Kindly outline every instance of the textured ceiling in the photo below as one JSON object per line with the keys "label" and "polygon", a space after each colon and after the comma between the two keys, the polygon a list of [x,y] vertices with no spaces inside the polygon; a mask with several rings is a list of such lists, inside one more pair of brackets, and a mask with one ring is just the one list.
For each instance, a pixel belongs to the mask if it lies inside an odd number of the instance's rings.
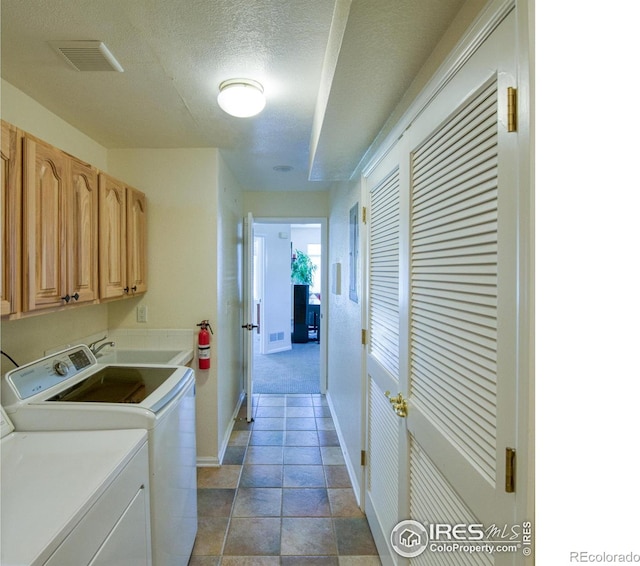
{"label": "textured ceiling", "polygon": [[[333,181],[349,179],[371,143],[464,1],[461,0],[15,0],[1,0],[2,77],[107,148],[219,147],[241,185],[248,190],[325,190]],[[215,102],[220,82],[233,77],[247,77],[263,83],[268,107],[258,117],[241,119],[224,115]],[[124,72],[78,72],[69,67],[47,42],[54,40],[102,40],[124,68]],[[294,167],[289,173],[273,171],[279,164]]]}

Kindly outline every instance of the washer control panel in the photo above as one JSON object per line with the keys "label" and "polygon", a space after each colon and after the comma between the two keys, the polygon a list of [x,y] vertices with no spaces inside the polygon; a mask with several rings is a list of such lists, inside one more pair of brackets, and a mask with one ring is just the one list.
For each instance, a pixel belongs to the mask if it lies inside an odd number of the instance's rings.
{"label": "washer control panel", "polygon": [[5,395],[16,397],[15,401],[26,399],[51,388],[67,380],[71,379],[79,373],[96,364],[96,359],[87,346],[80,345],[56,353],[11,371],[7,373],[4,379],[2,395],[5,403],[9,401]]}

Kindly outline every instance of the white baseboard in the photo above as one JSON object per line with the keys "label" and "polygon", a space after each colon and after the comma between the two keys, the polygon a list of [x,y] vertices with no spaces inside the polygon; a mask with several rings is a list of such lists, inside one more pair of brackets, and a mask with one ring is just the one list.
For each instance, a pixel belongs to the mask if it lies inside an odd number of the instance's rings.
{"label": "white baseboard", "polygon": [[219,467],[221,464],[219,458],[209,457],[198,457],[196,461],[196,467]]}
{"label": "white baseboard", "polygon": [[231,419],[226,428],[222,443],[219,449],[218,454],[218,458],[219,466],[224,460],[224,455],[226,451],[236,420],[236,419],[245,397],[245,393],[243,390],[240,394],[239,398]]}
{"label": "white baseboard", "polygon": [[347,446],[340,428],[340,424],[333,405],[330,393],[327,390],[326,397],[339,441],[344,458],[346,466],[354,492],[355,497],[359,507],[363,509],[363,503],[360,496],[361,492],[360,479],[360,474],[353,467],[351,463],[352,461],[347,451],[346,446]]}

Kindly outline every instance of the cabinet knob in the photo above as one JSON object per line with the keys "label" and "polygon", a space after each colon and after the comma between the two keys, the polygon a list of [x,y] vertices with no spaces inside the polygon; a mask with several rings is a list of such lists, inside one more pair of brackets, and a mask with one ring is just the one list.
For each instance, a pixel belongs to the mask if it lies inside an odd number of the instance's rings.
{"label": "cabinet knob", "polygon": [[64,300],[67,304],[70,300],[71,298],[68,294],[66,295],[62,297],[61,296],[61,300]]}
{"label": "cabinet knob", "polygon": [[129,288],[128,286],[124,288],[124,292],[127,293],[129,292]]}
{"label": "cabinet knob", "polygon": [[79,298],[80,297],[78,293],[76,292],[75,294],[70,297],[77,301]]}
{"label": "cabinet knob", "polygon": [[132,291],[135,292],[137,291],[137,286],[134,285],[132,288]]}

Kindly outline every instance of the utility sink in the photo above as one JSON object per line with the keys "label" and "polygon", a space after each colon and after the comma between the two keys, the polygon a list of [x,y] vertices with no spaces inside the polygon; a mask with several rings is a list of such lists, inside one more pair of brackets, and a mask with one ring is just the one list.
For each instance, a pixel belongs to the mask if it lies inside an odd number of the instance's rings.
{"label": "utility sink", "polygon": [[180,365],[185,365],[189,363],[193,357],[193,350],[158,350],[136,349],[116,349],[101,352],[96,356],[98,363],[105,364],[157,364]]}

